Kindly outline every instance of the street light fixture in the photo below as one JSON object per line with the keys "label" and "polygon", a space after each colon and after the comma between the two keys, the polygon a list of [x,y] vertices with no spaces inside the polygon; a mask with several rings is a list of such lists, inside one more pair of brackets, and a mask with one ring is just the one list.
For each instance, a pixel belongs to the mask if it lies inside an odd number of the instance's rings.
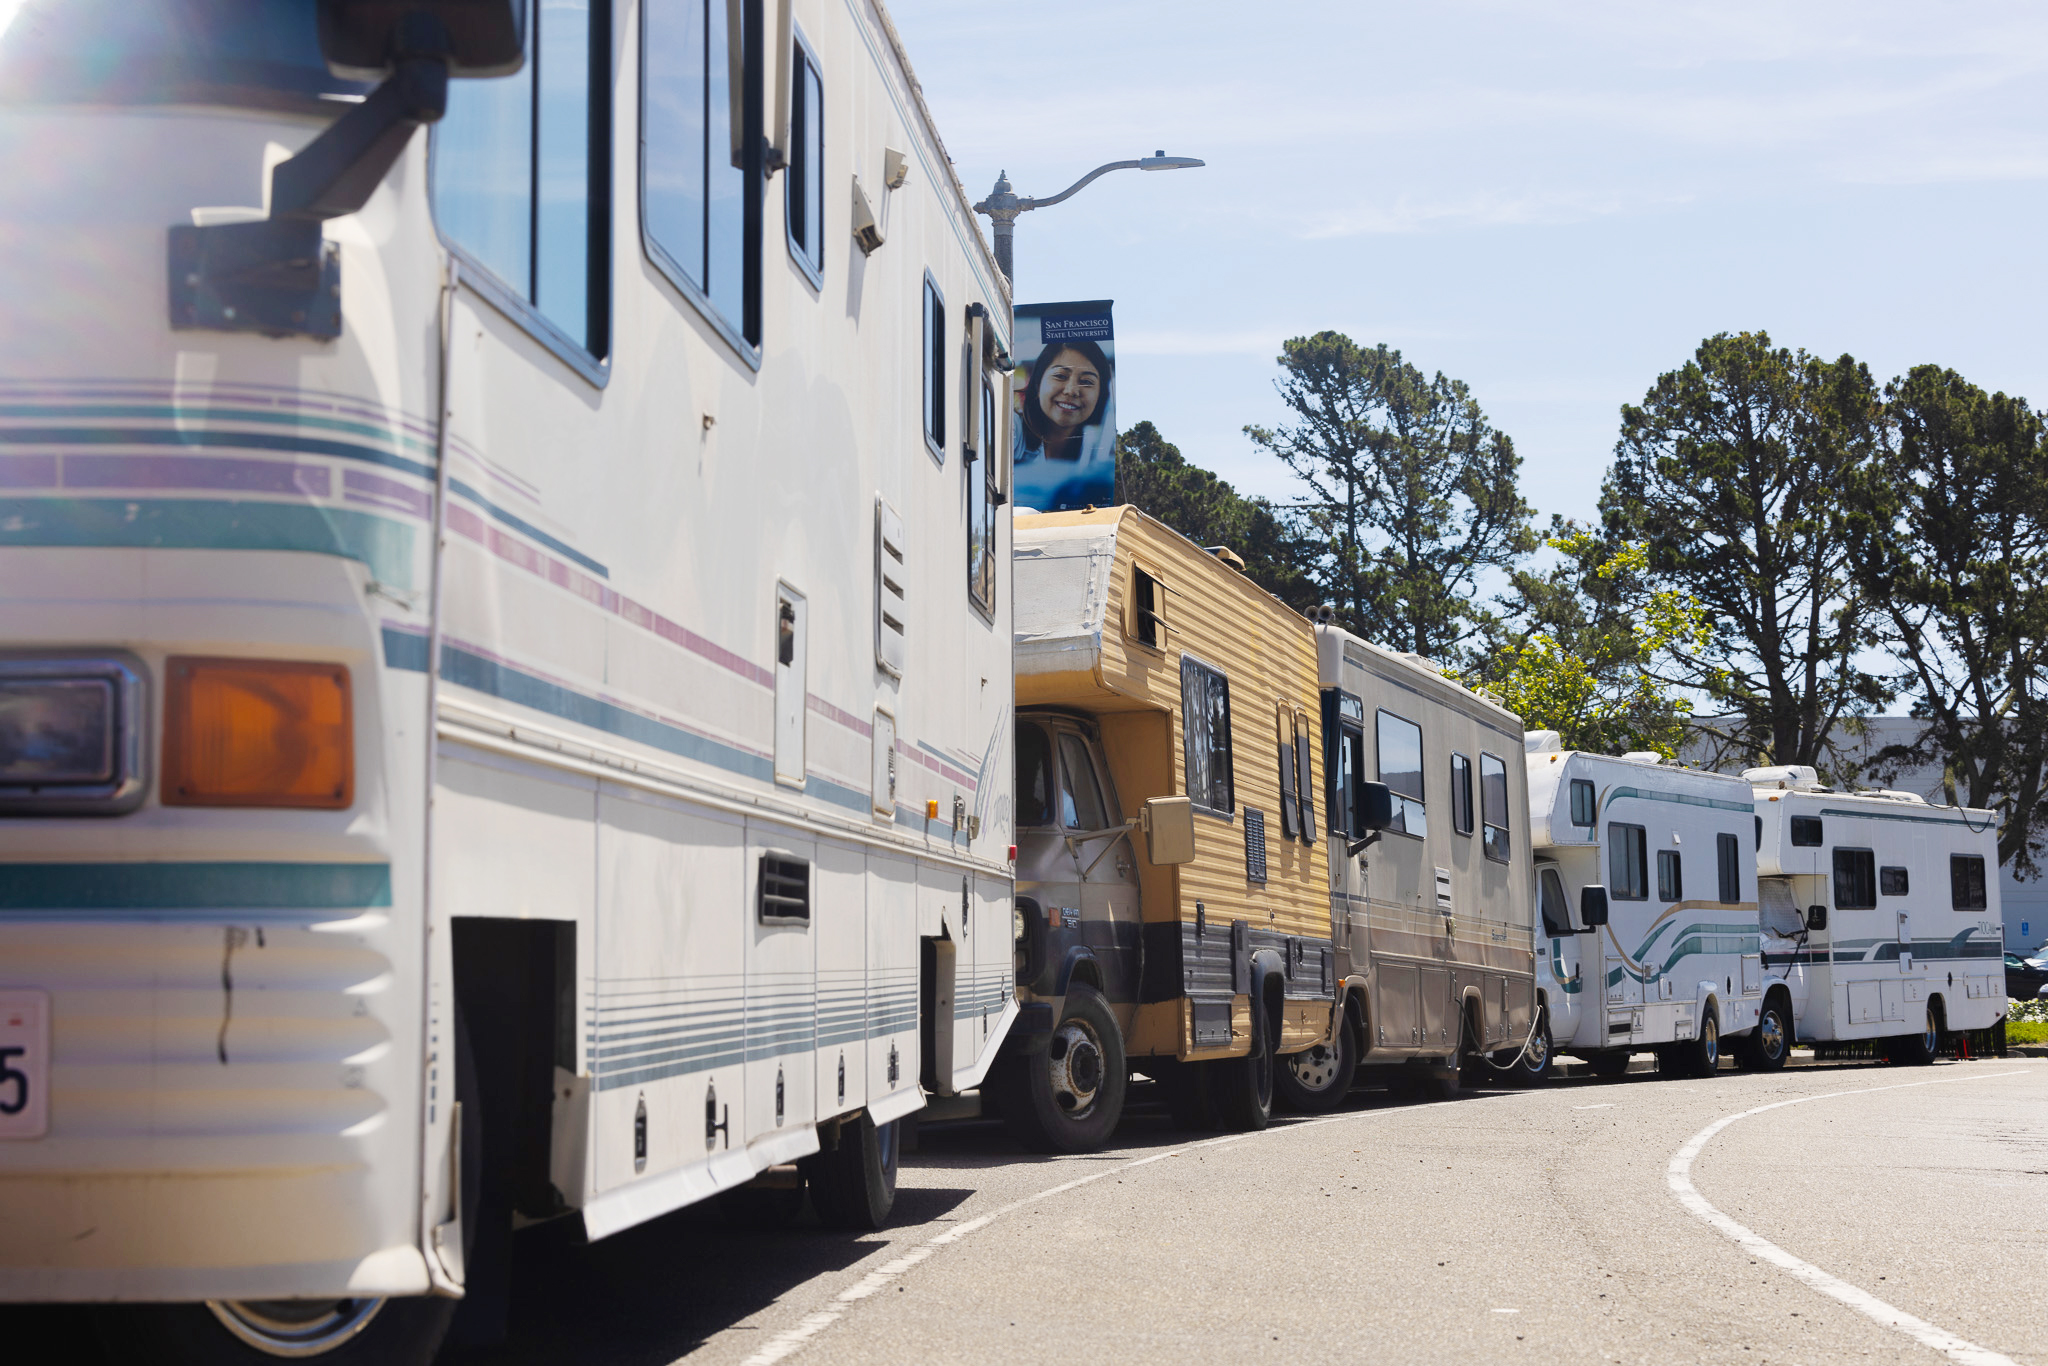
{"label": "street light fixture", "polygon": [[1060,203],[1105,173],[1120,169],[1158,171],[1205,166],[1203,160],[1187,157],[1169,157],[1162,150],[1149,157],[1111,162],[1094,169],[1059,194],[1044,198],[1026,198],[1015,195],[1005,172],[1001,172],[989,196],[974,206],[975,211],[992,218],[995,259],[1007,282],[1013,280],[1013,238],[1016,218],[1022,213]]}

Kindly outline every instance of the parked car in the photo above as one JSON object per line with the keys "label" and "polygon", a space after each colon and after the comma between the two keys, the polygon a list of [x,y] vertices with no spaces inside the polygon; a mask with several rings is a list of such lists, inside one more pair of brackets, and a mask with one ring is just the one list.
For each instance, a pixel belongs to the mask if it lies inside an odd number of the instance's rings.
{"label": "parked car", "polygon": [[2048,984],[2048,960],[2036,959],[2030,961],[2013,952],[2005,952],[2004,965],[2008,998],[2025,1001],[2034,1000]]}

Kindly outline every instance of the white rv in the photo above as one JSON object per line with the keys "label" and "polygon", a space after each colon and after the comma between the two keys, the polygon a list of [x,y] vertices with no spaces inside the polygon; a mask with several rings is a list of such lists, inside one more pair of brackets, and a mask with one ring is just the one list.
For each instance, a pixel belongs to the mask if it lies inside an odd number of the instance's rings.
{"label": "white rv", "polygon": [[1888,791],[1836,791],[1821,785],[1808,765],[1749,769],[1758,817],[1757,865],[1766,961],[1788,981],[1799,1041],[1822,1043],[1880,1040],[1893,1062],[1927,1063],[1942,1049],[1946,1032],[1990,1029],[2006,1011],[1994,811],[1932,806],[1915,794]]}
{"label": "white rv", "polygon": [[1765,970],[1760,952],[1751,793],[1739,778],[1663,764],[1654,752],[1607,756],[1561,749],[1556,731],[1536,731],[1526,737],[1531,823],[1545,944],[1538,949],[1539,983],[1555,1048],[1584,1058],[1597,1075],[1620,1074],[1634,1051],[1656,1051],[1663,1072],[1701,1076],[1716,1071],[1724,1046],[1745,1069],[1782,1068],[1791,1044],[1793,1004],[1782,981]]}
{"label": "white rv", "polygon": [[0,8],[1,221],[0,592],[0,1299],[155,1302],[92,1316],[130,1338],[121,1359],[425,1361],[454,1311],[502,1311],[513,1221],[573,1217],[594,1240],[756,1178],[809,1182],[828,1217],[871,1227],[889,1210],[898,1118],[980,1080],[1012,1017],[1010,550],[1004,456],[1009,299],[883,8],[808,0],[297,0],[32,0]]}

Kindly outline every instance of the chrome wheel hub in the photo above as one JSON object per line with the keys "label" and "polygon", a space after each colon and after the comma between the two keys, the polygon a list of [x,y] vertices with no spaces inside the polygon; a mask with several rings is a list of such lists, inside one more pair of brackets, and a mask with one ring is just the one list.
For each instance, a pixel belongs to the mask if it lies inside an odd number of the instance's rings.
{"label": "chrome wheel hub", "polygon": [[1782,1055],[1786,1045],[1784,1029],[1782,1019],[1774,1009],[1765,1012],[1759,1027],[1761,1049],[1765,1057],[1774,1059]]}
{"label": "chrome wheel hub", "polygon": [[1082,1118],[1092,1109],[1104,1079],[1103,1048],[1091,1026],[1082,1019],[1066,1019],[1058,1026],[1048,1044],[1049,1082],[1054,1102],[1071,1118]]}
{"label": "chrome wheel hub", "polygon": [[382,1298],[353,1299],[246,1301],[207,1301],[207,1307],[231,1335],[258,1351],[277,1358],[298,1359],[318,1357],[343,1346],[363,1331],[388,1302]]}
{"label": "chrome wheel hub", "polygon": [[1338,1057],[1335,1050],[1325,1045],[1317,1045],[1307,1050],[1291,1055],[1285,1060],[1295,1080],[1307,1091],[1317,1092],[1327,1089],[1335,1082],[1338,1071]]}
{"label": "chrome wheel hub", "polygon": [[1718,1027],[1711,1018],[1703,1022],[1701,1032],[1701,1056],[1706,1068],[1711,1071],[1718,1065]]}

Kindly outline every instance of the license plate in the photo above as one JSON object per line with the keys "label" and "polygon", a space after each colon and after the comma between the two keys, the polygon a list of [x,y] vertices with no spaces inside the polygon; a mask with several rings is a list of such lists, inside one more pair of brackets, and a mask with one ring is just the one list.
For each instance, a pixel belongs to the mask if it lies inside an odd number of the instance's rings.
{"label": "license plate", "polygon": [[44,991],[0,991],[0,1139],[35,1139],[46,1134],[48,1122],[48,1079],[49,997]]}

